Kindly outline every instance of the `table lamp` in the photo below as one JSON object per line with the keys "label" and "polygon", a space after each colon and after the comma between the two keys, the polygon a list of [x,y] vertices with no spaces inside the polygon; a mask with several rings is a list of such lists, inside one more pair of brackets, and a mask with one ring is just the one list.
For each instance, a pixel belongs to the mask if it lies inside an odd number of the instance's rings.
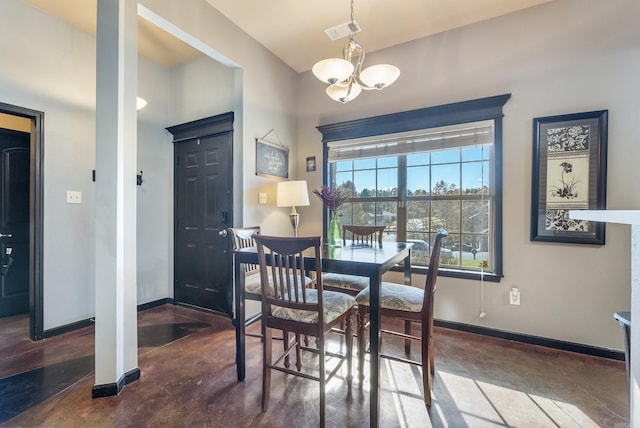
{"label": "table lamp", "polygon": [[294,230],[294,236],[297,237],[298,235],[299,215],[296,210],[296,206],[309,206],[309,198],[306,180],[301,180],[299,181],[285,181],[277,183],[277,196],[276,207],[291,207],[290,219]]}

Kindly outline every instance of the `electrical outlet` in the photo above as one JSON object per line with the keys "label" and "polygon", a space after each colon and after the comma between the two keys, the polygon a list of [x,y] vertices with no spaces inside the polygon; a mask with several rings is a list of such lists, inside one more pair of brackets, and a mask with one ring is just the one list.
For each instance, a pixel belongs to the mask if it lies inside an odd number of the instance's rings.
{"label": "electrical outlet", "polygon": [[262,193],[259,193],[259,204],[266,204],[267,202],[267,195],[268,194],[260,192]]}
{"label": "electrical outlet", "polygon": [[67,191],[66,194],[66,203],[71,204],[81,204],[82,202],[82,193],[79,191]]}
{"label": "electrical outlet", "polygon": [[511,305],[520,305],[520,291],[518,288],[514,287],[510,289],[509,297],[510,295],[509,300]]}

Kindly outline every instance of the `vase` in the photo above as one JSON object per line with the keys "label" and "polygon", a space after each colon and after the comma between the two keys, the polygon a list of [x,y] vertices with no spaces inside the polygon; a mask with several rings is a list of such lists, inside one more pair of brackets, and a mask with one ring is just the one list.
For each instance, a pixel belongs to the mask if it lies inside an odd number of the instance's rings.
{"label": "vase", "polygon": [[328,234],[328,243],[330,247],[342,247],[342,229],[340,219],[336,213],[332,213],[330,220]]}

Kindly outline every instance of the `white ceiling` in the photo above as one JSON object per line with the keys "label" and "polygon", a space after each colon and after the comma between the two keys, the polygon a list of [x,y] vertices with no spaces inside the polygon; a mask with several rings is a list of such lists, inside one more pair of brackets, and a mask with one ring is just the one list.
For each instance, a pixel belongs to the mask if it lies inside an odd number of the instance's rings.
{"label": "white ceiling", "polygon": [[[350,0],[205,0],[211,5],[298,72],[309,70],[315,62],[328,57],[340,57],[346,39],[331,41],[323,30],[350,21]],[[370,52],[503,15],[548,2],[553,0],[355,0],[355,20],[363,30],[355,36],[366,52]],[[187,61],[199,55],[197,51],[169,35],[143,19],[139,19],[139,48],[140,54],[168,68]],[[95,35],[96,17],[96,0],[22,0]]]}

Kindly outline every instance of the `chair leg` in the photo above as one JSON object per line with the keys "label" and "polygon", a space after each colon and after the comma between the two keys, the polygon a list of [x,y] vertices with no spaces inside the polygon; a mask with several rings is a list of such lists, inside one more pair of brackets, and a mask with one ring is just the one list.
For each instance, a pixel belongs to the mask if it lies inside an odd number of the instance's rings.
{"label": "chair leg", "polygon": [[431,323],[429,333],[428,343],[429,349],[429,354],[430,370],[433,377],[435,374],[435,358],[434,354],[433,337],[433,323]]}
{"label": "chair leg", "polygon": [[358,372],[359,380],[361,387],[364,379],[364,366],[366,343],[366,338],[367,334],[366,327],[366,319],[368,308],[363,306],[358,306],[357,323],[358,324],[357,331]]}
{"label": "chair leg", "polygon": [[320,400],[319,407],[320,423],[320,427],[325,427],[325,399],[326,391],[325,384],[326,380],[325,363],[326,353],[325,349],[324,336],[323,332],[321,331],[317,339],[319,343],[319,366]]}
{"label": "chair leg", "polygon": [[296,367],[298,371],[301,371],[302,363],[302,346],[301,348],[302,335],[297,333],[296,338]]}
{"label": "chair leg", "polygon": [[421,346],[421,357],[423,381],[423,395],[425,406],[429,409],[432,403],[431,392],[433,378],[433,374],[431,369],[432,359],[432,353],[433,349],[429,335],[428,333],[426,337],[422,337]]}
{"label": "chair leg", "polygon": [[[289,344],[289,332],[283,330],[282,335],[283,333],[283,348],[285,352],[287,351]],[[286,355],[284,359],[284,366],[287,368],[291,367],[290,366],[290,359],[289,355]]]}
{"label": "chair leg", "polygon": [[262,412],[268,410],[270,390],[271,370],[270,366],[272,362],[272,329],[266,327],[264,330],[263,359],[263,371],[262,394]]}
{"label": "chair leg", "polygon": [[[407,320],[405,320],[405,334],[407,335],[411,335],[412,329],[412,325],[411,321]],[[409,339],[405,339],[405,353],[410,356],[411,350],[411,340]]]}
{"label": "chair leg", "polygon": [[345,330],[346,342],[347,373],[348,391],[351,392],[352,386],[352,378],[353,380],[352,371],[352,359],[353,337],[353,321],[352,317],[353,313],[353,310],[350,310],[346,318],[346,326]]}

